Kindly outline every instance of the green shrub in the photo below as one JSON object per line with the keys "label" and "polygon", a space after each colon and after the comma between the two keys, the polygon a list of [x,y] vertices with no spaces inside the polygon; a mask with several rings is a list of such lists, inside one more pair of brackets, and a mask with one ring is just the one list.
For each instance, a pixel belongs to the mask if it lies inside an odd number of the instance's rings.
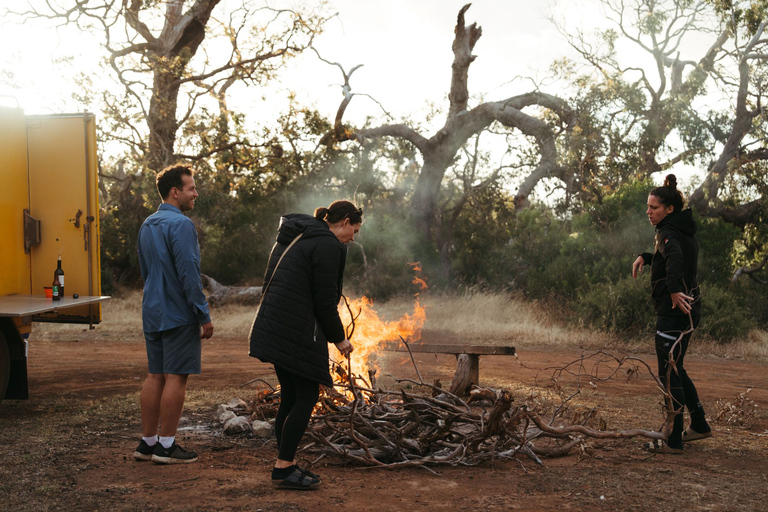
{"label": "green shrub", "polygon": [[647,279],[635,279],[630,276],[619,279],[616,283],[603,283],[595,285],[581,295],[575,305],[575,309],[580,321],[586,325],[615,332],[648,330],[654,321],[654,313],[650,295],[650,289]]}
{"label": "green shrub", "polygon": [[756,324],[749,314],[739,303],[735,294],[727,289],[715,285],[702,287],[702,318],[697,331],[702,334],[713,338],[719,342],[726,343],[745,336]]}
{"label": "green shrub", "polygon": [[733,258],[734,243],[739,238],[739,229],[719,218],[701,218],[696,214],[696,221],[699,227],[697,234],[700,248],[699,256],[698,277],[699,282],[727,285],[734,271]]}

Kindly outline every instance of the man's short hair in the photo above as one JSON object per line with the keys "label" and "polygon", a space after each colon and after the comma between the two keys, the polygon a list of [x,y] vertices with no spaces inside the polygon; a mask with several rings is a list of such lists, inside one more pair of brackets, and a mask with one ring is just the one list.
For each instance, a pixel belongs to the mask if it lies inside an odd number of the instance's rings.
{"label": "man's short hair", "polygon": [[157,188],[160,195],[163,200],[167,199],[172,188],[182,189],[183,187],[182,175],[194,176],[194,172],[189,164],[174,164],[165,168],[157,174],[156,181]]}

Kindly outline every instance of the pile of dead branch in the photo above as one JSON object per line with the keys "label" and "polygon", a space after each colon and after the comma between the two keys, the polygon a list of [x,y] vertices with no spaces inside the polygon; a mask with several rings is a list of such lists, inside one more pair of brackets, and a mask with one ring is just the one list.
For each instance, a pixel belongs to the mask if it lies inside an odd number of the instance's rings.
{"label": "pile of dead branch", "polygon": [[[347,384],[334,389],[324,389],[307,431],[310,444],[303,449],[313,453],[337,456],[360,465],[385,467],[446,465],[475,465],[499,459],[517,459],[521,454],[542,465],[541,457],[556,457],[575,452],[582,453],[589,452],[595,440],[626,438],[640,436],[652,439],[665,439],[665,433],[639,429],[610,432],[603,421],[592,412],[576,414],[563,404],[551,412],[524,397],[516,399],[510,391],[475,387],[466,400],[435,385],[409,379],[394,379],[404,389],[388,390],[376,386],[375,377],[350,376],[336,364],[336,375]],[[276,390],[259,399],[265,407],[274,407]]]}

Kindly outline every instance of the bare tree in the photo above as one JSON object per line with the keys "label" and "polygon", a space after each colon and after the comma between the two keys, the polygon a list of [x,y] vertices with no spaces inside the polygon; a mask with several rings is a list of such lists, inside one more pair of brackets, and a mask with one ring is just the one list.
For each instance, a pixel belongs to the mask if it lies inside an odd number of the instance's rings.
{"label": "bare tree", "polygon": [[[348,79],[357,66],[345,75],[345,97],[338,109],[333,132],[324,139],[326,145],[352,139],[364,144],[369,138],[392,137],[410,142],[421,155],[423,162],[410,204],[411,218],[420,222],[428,239],[439,243],[440,214],[439,201],[441,186],[447,170],[454,162],[460,150],[472,137],[496,122],[519,131],[534,140],[537,145],[540,157],[535,167],[525,178],[514,195],[517,208],[523,208],[537,183],[545,177],[564,177],[568,171],[559,165],[555,140],[561,132],[573,126],[575,117],[568,104],[557,96],[535,91],[497,101],[485,102],[473,107],[469,106],[468,76],[469,68],[475,57],[472,52],[483,31],[474,23],[465,27],[465,14],[471,4],[467,4],[459,11],[452,48],[454,56],[450,91],[448,97],[449,107],[444,125],[435,134],[428,138],[406,124],[390,124],[355,130],[343,125],[343,115],[353,95]],[[530,108],[534,111],[538,106],[555,114],[553,119],[545,119],[522,110]]]}

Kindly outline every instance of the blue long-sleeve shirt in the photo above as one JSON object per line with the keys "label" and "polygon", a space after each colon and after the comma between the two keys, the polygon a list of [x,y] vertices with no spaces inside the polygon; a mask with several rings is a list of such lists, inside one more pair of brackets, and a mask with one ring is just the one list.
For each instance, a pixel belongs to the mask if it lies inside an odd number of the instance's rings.
{"label": "blue long-sleeve shirt", "polygon": [[186,325],[210,323],[209,307],[203,291],[200,275],[200,255],[197,235],[193,222],[176,207],[162,202],[157,212],[149,216],[141,226],[138,241],[138,254],[141,273],[144,283],[142,306],[143,330],[147,332],[159,332]]}

